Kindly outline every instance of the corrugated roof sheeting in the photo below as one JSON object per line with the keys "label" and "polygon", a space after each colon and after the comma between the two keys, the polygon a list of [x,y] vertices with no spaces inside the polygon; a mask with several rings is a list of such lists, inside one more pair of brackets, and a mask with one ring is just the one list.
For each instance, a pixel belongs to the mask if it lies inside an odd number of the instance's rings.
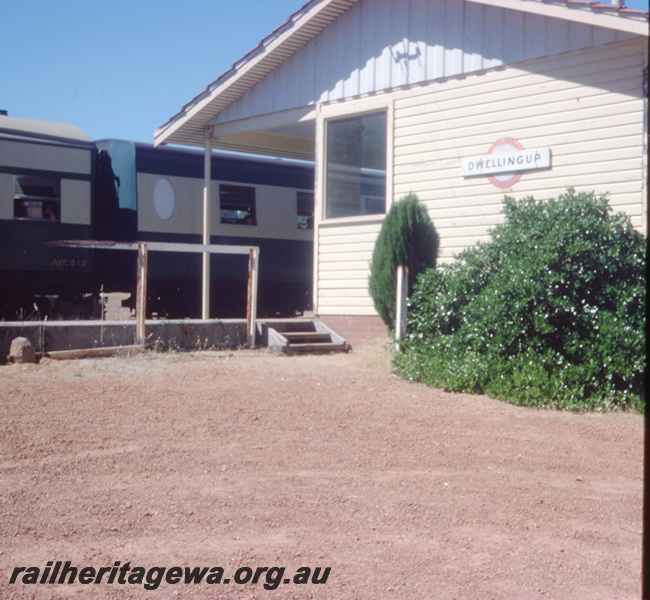
{"label": "corrugated roof sheeting", "polygon": [[582,7],[594,10],[603,10],[613,12],[615,12],[624,16],[644,16],[647,20],[649,12],[636,9],[630,9],[623,4],[616,4],[600,2],[591,2],[587,0],[542,0],[547,3],[553,3],[559,5],[565,5],[569,7]]}

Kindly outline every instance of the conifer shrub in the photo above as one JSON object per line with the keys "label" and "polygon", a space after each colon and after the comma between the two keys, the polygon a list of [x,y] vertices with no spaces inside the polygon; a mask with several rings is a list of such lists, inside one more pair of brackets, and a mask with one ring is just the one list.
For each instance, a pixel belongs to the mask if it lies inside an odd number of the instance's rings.
{"label": "conifer shrub", "polygon": [[611,214],[606,195],[570,191],[550,201],[504,199],[504,223],[491,230],[489,241],[462,252],[453,263],[425,272],[414,289],[409,308],[409,333],[402,354],[395,357],[397,370],[402,376],[448,390],[481,393],[519,404],[585,410],[629,409],[645,411],[644,388],[645,379],[646,241],[624,214]]}
{"label": "conifer shrub", "polygon": [[425,207],[419,202],[416,194],[409,194],[393,204],[385,218],[375,244],[370,267],[369,284],[369,291],[377,312],[390,331],[395,330],[396,278],[396,267],[401,265],[409,267],[408,284],[408,295],[412,292],[418,275],[435,266],[438,253],[439,239],[434,227]]}

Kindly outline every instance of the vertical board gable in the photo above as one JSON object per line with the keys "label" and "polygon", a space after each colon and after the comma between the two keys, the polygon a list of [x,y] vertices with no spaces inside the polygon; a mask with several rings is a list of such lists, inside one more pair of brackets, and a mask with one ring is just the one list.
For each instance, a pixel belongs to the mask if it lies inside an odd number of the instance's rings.
{"label": "vertical board gable", "polygon": [[571,22],[459,0],[359,0],[356,4],[219,115],[216,122],[225,122],[267,113],[385,91],[498,66],[627,39],[633,35]]}

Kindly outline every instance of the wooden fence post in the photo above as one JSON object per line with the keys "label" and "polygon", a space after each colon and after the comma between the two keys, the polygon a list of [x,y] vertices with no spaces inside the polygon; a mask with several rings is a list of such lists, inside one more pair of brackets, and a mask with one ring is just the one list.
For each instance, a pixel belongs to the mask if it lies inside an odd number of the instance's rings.
{"label": "wooden fence post", "polygon": [[256,323],[257,301],[259,248],[251,248],[249,254],[249,272],[248,283],[247,306],[247,328],[248,344],[249,348],[254,348],[256,344]]}
{"label": "wooden fence post", "polygon": [[146,244],[140,243],[138,247],[137,274],[136,309],[136,323],[135,344],[144,347],[145,343],[145,327],[146,311],[147,289],[148,259],[148,250]]}

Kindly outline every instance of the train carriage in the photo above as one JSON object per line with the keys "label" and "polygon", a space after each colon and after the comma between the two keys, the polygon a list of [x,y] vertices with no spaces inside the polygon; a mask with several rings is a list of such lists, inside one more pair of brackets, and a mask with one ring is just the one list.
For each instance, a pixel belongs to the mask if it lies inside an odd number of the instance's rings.
{"label": "train carriage", "polygon": [[[76,126],[0,116],[0,318],[6,319],[51,316],[71,316],[61,312],[62,303],[75,308],[75,317],[95,317],[99,292],[135,292],[135,252],[46,247],[44,242],[66,239],[187,242],[202,243],[204,155],[194,150],[163,148],[121,140],[93,141]],[[313,166],[301,162],[213,153],[212,164],[211,243],[260,246],[258,312],[259,316],[289,316],[311,309],[313,250]],[[201,255],[151,252],[149,259],[148,312],[171,318],[196,317],[200,315]],[[211,261],[211,317],[239,317],[245,315],[246,259],[240,256],[213,255]]]}
{"label": "train carriage", "polygon": [[[293,161],[214,154],[211,167],[211,244],[255,245],[260,247],[258,310],[259,316],[290,316],[311,308],[313,257],[313,166]],[[201,243],[203,222],[204,154],[193,150],[170,148],[155,148],[151,145],[114,140],[97,141],[99,151],[96,200],[106,213],[97,222],[98,231],[104,239]],[[169,317],[199,316],[200,310],[201,256],[197,254],[151,253],[149,257],[148,302],[151,311]],[[211,258],[211,315],[222,317],[241,317],[245,315],[247,270],[247,257],[215,254]],[[104,289],[115,290],[134,278],[135,258],[113,252],[100,258],[102,268],[98,269]]]}
{"label": "train carriage", "polygon": [[81,306],[84,294],[95,294],[92,253],[83,249],[46,248],[42,243],[59,239],[86,239],[92,235],[92,193],[95,159],[95,145],[83,131],[72,125],[44,122],[12,117],[0,114],[0,244],[0,317],[17,318],[49,312],[53,300],[62,300]]}

